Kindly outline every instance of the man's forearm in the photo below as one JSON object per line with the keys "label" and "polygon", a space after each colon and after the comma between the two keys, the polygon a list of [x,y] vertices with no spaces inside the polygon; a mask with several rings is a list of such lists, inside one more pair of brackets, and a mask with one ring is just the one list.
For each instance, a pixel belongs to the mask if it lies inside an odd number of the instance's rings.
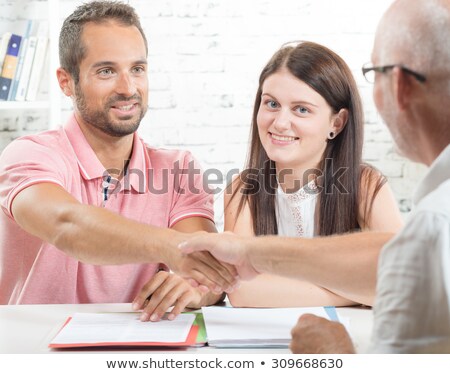
{"label": "man's forearm", "polygon": [[374,296],[376,284],[376,272],[379,253],[383,245],[395,235],[388,233],[367,232],[337,236],[333,236],[310,239],[299,238],[261,237],[247,243],[249,251],[248,255],[251,263],[258,272],[269,273],[306,280],[352,300],[371,305]]}
{"label": "man's forearm", "polygon": [[182,234],[178,234],[172,230],[154,227],[136,222],[100,208],[79,204],[63,213],[56,226],[56,235],[49,241],[63,251],[83,262],[101,265],[113,265],[129,263],[146,263],[167,262],[168,247],[170,241],[175,248],[177,241],[177,234],[181,238]]}
{"label": "man's forearm", "polygon": [[20,192],[14,199],[11,210],[16,221],[24,230],[55,246],[70,256],[87,263],[102,265],[111,265],[131,263],[150,263],[164,262],[169,265],[170,259],[166,258],[171,252],[174,256],[178,236],[183,236],[170,230],[154,227],[136,222],[99,207],[80,203],[63,189],[59,186],[48,183],[32,185]]}

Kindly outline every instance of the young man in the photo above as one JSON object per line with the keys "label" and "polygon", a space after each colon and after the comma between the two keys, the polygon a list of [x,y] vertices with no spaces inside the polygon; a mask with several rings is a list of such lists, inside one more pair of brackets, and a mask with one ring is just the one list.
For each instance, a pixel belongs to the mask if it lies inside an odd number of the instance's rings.
{"label": "young man", "polygon": [[[216,302],[223,290],[236,284],[234,267],[221,264],[210,256],[185,256],[178,251],[177,244],[188,237],[188,233],[198,231],[215,232],[211,197],[204,192],[201,175],[188,172],[198,166],[190,154],[183,151],[151,149],[135,134],[147,109],[148,92],[147,69],[147,42],[136,13],[129,5],[115,2],[95,1],[80,6],[63,23],[60,38],[60,66],[57,76],[62,91],[73,100],[74,112],[63,128],[17,139],[6,148],[0,159],[0,202],[2,209],[0,216],[0,304],[33,303],[74,303],[129,302],[134,301],[135,310],[145,307],[142,320],[159,320],[169,305],[176,305],[170,317],[174,318],[186,305],[195,307]],[[200,289],[192,287],[180,277],[167,273],[168,268],[181,275],[188,275],[204,286]],[[216,293],[205,292],[209,288]]]}
{"label": "young man", "polygon": [[[387,124],[400,151],[410,159],[430,166],[430,170],[418,189],[415,199],[418,206],[403,230],[384,247],[380,256],[374,312],[374,329],[370,351],[376,353],[408,353],[429,352],[450,353],[450,105],[450,4],[448,0],[397,0],[383,18],[378,29],[372,57],[373,67],[363,68],[364,75],[375,73],[374,97],[377,108]],[[376,248],[387,237],[380,233],[362,233],[356,234],[306,240],[271,237],[251,239],[222,235],[220,242],[215,234],[199,236],[179,245],[187,253],[206,249],[219,259],[235,265],[242,278],[250,278],[263,271],[316,281],[320,279],[326,287],[342,287],[343,279],[340,275],[346,268],[356,282],[358,277],[357,256],[345,265],[344,255],[361,253],[360,248]],[[352,342],[343,325],[311,315],[303,315],[292,332],[291,350],[295,353],[350,353],[355,351]],[[323,253],[334,254],[334,264],[339,270],[333,272],[331,263],[324,258]]]}

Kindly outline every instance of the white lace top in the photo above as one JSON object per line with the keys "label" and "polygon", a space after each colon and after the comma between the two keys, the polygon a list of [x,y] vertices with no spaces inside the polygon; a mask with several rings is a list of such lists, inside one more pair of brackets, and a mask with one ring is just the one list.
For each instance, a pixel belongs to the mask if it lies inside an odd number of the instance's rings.
{"label": "white lace top", "polygon": [[318,190],[315,181],[311,181],[296,192],[292,193],[285,193],[279,185],[278,187],[275,199],[276,205],[276,216],[278,228],[278,235],[290,237],[314,237],[314,217],[318,194]]}

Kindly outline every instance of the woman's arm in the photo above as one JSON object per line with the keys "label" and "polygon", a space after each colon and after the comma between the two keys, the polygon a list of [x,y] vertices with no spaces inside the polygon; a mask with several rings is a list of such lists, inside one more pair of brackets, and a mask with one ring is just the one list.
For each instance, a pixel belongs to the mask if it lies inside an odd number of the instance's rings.
{"label": "woman's arm", "polygon": [[[331,305],[340,306],[356,304],[354,302],[339,296],[323,288],[308,282],[276,275],[268,274],[262,274],[250,281],[242,281],[240,287],[236,290],[228,295],[231,304],[235,307],[293,307]],[[248,204],[244,205],[243,209],[238,214],[238,207],[242,195],[238,191],[233,197],[231,192],[224,195],[224,215],[225,219],[224,230],[229,231],[242,236],[254,236],[251,214]],[[237,188],[235,184],[233,187]]]}
{"label": "woman's arm", "polygon": [[387,182],[383,184],[373,199],[373,195],[376,188],[376,181],[373,176],[368,176],[376,173],[379,179],[381,176],[378,172],[372,171],[369,173],[364,173],[361,185],[360,200],[360,205],[358,221],[362,230],[389,232],[397,233],[403,226],[403,221],[396,201],[392,191],[388,183]]}
{"label": "woman's arm", "polygon": [[239,206],[242,195],[240,191],[239,178],[237,178],[231,183],[231,188],[226,188],[224,196],[224,231],[232,232],[238,235],[249,236],[254,236],[253,223],[249,206],[246,202],[241,211],[239,211]]}
{"label": "woman's arm", "polygon": [[235,307],[300,307],[323,306],[347,306],[357,304],[326,289],[315,285],[309,282],[270,274],[261,274],[250,281],[243,281],[240,288],[228,295],[231,305]]}

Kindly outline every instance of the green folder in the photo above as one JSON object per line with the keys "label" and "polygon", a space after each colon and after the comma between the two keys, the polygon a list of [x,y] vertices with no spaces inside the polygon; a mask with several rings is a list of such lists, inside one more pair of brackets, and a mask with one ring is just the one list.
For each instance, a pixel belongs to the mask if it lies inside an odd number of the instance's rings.
{"label": "green folder", "polygon": [[189,314],[194,314],[196,317],[193,323],[193,325],[195,325],[199,326],[196,342],[196,346],[202,346],[206,344],[207,342],[207,338],[205,325],[203,315],[200,310],[197,312],[183,312]]}

